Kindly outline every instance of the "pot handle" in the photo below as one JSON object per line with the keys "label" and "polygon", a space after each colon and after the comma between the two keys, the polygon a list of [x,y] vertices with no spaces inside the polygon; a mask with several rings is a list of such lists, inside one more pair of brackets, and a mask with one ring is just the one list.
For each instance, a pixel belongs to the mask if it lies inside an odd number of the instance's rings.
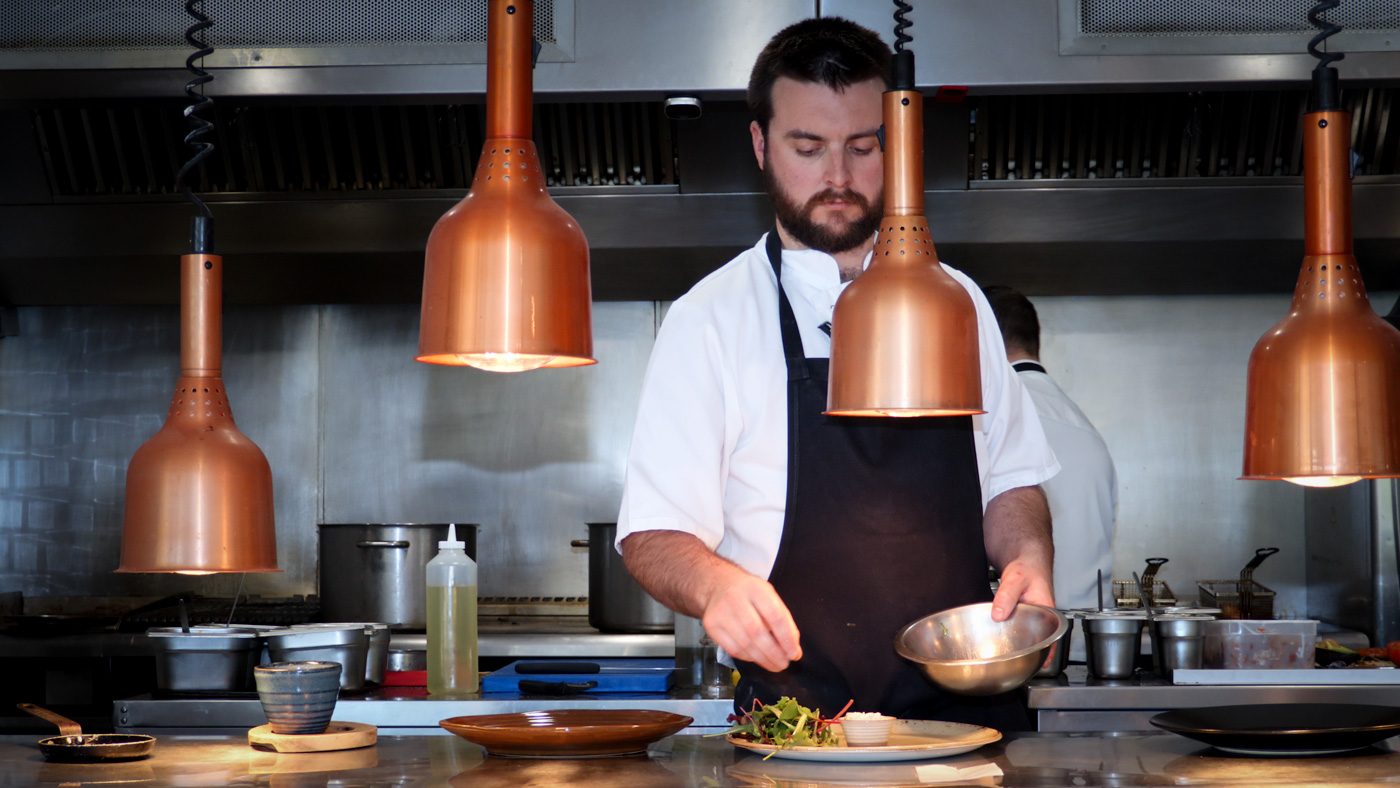
{"label": "pot handle", "polygon": [[405,549],[410,547],[410,542],[397,540],[393,541],[371,540],[359,541],[356,546],[360,548],[386,548]]}
{"label": "pot handle", "polygon": [[571,540],[570,545],[577,548],[588,548],[590,545],[590,540]]}

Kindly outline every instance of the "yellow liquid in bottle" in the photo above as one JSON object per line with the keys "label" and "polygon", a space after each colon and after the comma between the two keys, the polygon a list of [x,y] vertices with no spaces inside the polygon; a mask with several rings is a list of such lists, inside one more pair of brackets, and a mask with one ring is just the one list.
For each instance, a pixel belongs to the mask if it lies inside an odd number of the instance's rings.
{"label": "yellow liquid in bottle", "polygon": [[427,586],[428,640],[428,691],[435,695],[463,695],[479,693],[477,618],[477,586]]}

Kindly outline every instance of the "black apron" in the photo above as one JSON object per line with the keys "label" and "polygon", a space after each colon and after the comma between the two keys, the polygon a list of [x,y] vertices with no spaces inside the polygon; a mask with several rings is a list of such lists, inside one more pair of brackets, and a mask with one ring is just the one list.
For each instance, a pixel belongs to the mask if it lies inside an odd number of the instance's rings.
{"label": "black apron", "polygon": [[788,475],[785,518],[779,549],[769,580],[794,617],[805,656],[777,674],[741,660],[735,707],[747,710],[755,700],[770,703],[785,695],[832,716],[853,699],[852,710],[875,711],[902,718],[952,720],[1008,730],[1033,730],[1020,693],[982,698],[960,697],[941,692],[894,650],[894,637],[902,626],[935,611],[991,599],[983,537],[981,498],[971,417],[907,418],[826,417],[828,359],[806,359],[796,321],[781,282],[781,248],[776,229],[769,234],[766,250],[777,277],[781,332],[788,373]]}

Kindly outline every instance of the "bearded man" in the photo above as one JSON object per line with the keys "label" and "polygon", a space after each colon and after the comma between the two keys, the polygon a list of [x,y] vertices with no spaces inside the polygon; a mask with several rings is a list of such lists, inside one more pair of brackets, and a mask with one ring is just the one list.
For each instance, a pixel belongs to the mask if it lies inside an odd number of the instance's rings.
{"label": "bearded man", "polygon": [[[841,18],[802,21],[775,35],[756,60],[749,85],[752,145],[775,209],[776,228],[676,301],[660,328],[643,387],[627,468],[616,543],[630,571],[653,596],[681,614],[695,616],[738,668],[737,708],[790,696],[831,716],[844,706],[906,718],[947,719],[1018,731],[1031,726],[1019,694],[974,699],[945,696],[893,652],[893,637],[902,625],[940,609],[991,600],[997,620],[1005,620],[1019,601],[1054,605],[1049,514],[1039,485],[1059,470],[1030,399],[1007,363],[997,323],[982,293],[965,275],[947,268],[977,306],[985,415],[977,418],[868,419],[824,416],[830,321],[837,296],[869,264],[882,209],[881,95],[888,85],[891,53],[875,33]],[[988,582],[988,564],[1002,573],[995,598]]]}

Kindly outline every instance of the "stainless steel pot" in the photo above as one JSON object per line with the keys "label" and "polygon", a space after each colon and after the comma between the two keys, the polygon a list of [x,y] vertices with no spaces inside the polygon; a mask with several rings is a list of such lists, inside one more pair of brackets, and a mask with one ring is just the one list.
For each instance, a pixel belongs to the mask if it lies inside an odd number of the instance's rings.
{"label": "stainless steel pot", "polygon": [[[437,553],[437,544],[447,538],[447,524],[321,524],[320,530],[319,564],[321,609],[322,617],[329,621],[384,622],[394,629],[425,629],[427,616],[425,566]],[[456,538],[466,543],[465,552],[475,560],[477,524],[456,525]]]}
{"label": "stainless steel pot", "polygon": [[674,630],[674,613],[648,594],[629,573],[614,546],[616,523],[588,523],[589,540],[573,542],[574,546],[587,546],[589,550],[589,624],[599,630],[617,632],[669,632]]}

